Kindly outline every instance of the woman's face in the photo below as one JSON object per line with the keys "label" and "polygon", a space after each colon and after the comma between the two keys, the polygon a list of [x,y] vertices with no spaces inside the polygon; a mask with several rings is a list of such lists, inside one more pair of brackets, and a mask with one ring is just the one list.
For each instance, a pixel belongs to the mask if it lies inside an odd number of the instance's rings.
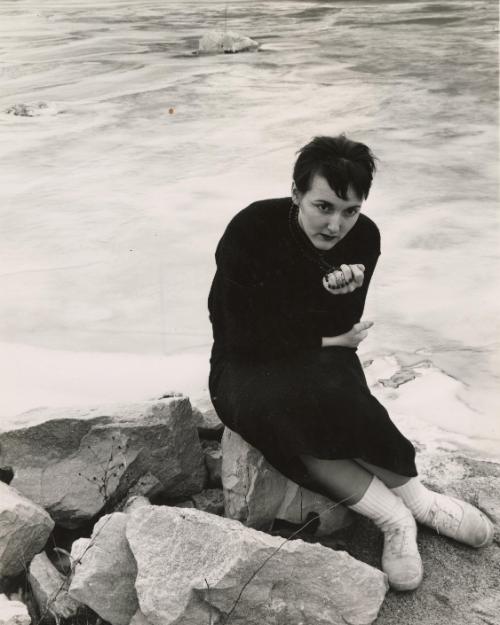
{"label": "woman's face", "polygon": [[309,190],[302,195],[293,184],[292,189],[292,195],[294,202],[299,205],[298,222],[314,246],[319,250],[326,251],[334,247],[354,226],[359,216],[362,200],[349,188],[346,200],[341,199],[334,191],[323,176],[316,174],[313,178]]}

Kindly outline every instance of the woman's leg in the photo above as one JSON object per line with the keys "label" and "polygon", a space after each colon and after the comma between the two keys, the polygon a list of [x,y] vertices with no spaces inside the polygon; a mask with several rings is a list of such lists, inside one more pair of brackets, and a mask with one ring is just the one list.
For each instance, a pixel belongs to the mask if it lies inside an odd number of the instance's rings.
{"label": "woman's leg", "polygon": [[356,462],[368,471],[376,476],[389,488],[394,488],[399,487],[407,483],[411,478],[407,476],[400,475],[381,467],[371,464],[360,459],[355,459]]}
{"label": "woman's leg", "polygon": [[492,542],[494,533],[493,526],[484,514],[472,505],[454,498],[435,492],[425,487],[417,477],[410,478],[401,476],[356,458],[356,460],[361,466],[375,475],[399,497],[411,511],[417,521],[433,528],[439,533],[455,539],[470,546],[478,548],[486,546]]}
{"label": "woman's leg", "polygon": [[373,478],[373,474],[352,460],[326,460],[320,459],[310,456],[303,455],[301,458],[311,475],[326,491],[332,499],[339,501],[347,500],[345,505],[353,505],[359,502],[367,490]]}
{"label": "woman's leg", "polygon": [[382,567],[388,576],[390,585],[396,590],[412,590],[419,586],[423,576],[423,568],[416,542],[416,524],[411,512],[407,509],[402,500],[391,492],[378,478],[353,460],[326,460],[304,455],[300,457],[313,478],[334,500],[341,501],[356,512],[372,520],[384,533],[384,548],[382,558]]}

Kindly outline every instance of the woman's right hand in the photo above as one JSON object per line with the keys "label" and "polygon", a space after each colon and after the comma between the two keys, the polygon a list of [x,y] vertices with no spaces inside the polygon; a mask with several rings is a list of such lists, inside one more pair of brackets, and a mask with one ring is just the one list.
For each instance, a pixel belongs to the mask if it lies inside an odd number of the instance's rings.
{"label": "woman's right hand", "polygon": [[369,321],[362,321],[357,323],[347,332],[341,335],[330,337],[322,337],[322,347],[337,346],[349,347],[354,349],[358,347],[361,342],[367,337],[369,328],[373,327],[373,322]]}

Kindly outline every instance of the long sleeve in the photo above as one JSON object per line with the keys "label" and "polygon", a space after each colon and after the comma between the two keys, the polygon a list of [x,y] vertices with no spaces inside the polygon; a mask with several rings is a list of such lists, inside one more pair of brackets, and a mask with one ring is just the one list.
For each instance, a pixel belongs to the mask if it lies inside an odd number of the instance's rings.
{"label": "long sleeve", "polygon": [[261,360],[286,356],[298,350],[321,346],[321,337],[319,331],[308,323],[302,311],[296,305],[296,298],[293,292],[294,286],[278,267],[268,265],[262,241],[250,240],[246,232],[243,237],[229,227],[218,245],[216,253],[217,270],[209,297],[209,307],[215,342],[230,357],[242,357]]}

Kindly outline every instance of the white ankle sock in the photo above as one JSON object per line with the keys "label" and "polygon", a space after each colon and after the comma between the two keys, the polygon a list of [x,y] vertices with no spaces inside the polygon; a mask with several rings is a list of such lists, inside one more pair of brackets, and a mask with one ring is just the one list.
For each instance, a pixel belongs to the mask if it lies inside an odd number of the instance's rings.
{"label": "white ankle sock", "polygon": [[401,499],[394,494],[384,483],[374,475],[371,482],[363,497],[355,504],[347,506],[358,513],[371,519],[379,528],[383,530],[400,521],[409,516],[410,512],[406,507]]}
{"label": "white ankle sock", "polygon": [[434,500],[436,493],[426,488],[417,477],[411,479],[403,485],[392,489],[391,490],[394,494],[401,498],[405,504],[410,510],[417,521],[424,521]]}

